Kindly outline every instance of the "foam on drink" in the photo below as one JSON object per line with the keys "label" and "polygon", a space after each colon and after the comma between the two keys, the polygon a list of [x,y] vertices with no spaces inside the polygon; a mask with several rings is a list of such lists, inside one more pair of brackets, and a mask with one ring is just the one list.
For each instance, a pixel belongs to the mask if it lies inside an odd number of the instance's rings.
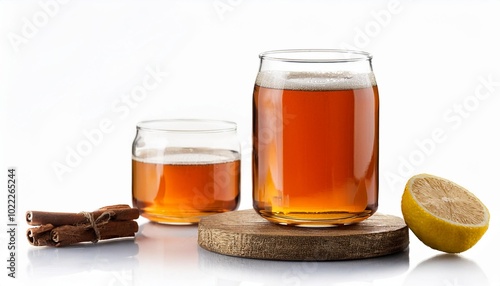
{"label": "foam on drink", "polygon": [[375,77],[373,73],[332,72],[293,72],[271,71],[264,71],[257,74],[256,84],[262,87],[277,89],[300,90],[308,91],[321,90],[348,90],[364,88],[368,88],[376,85]]}
{"label": "foam on drink", "polygon": [[224,163],[241,159],[239,153],[229,150],[202,148],[166,148],[162,153],[155,150],[142,150],[139,155],[133,157],[134,160],[146,163],[181,165],[190,165],[211,164]]}

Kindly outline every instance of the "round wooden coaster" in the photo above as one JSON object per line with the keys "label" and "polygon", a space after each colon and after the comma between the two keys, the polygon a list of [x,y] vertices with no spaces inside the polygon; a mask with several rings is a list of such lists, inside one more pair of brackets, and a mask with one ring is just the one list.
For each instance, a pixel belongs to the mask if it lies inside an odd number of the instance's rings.
{"label": "round wooden coaster", "polygon": [[385,255],[405,250],[409,244],[408,229],[402,218],[377,213],[368,219],[357,224],[327,228],[307,228],[274,224],[264,219],[253,210],[243,210],[214,215],[202,218],[198,226],[198,244],[203,248],[213,252],[233,256],[259,259],[305,261],[322,261],[360,259]]}

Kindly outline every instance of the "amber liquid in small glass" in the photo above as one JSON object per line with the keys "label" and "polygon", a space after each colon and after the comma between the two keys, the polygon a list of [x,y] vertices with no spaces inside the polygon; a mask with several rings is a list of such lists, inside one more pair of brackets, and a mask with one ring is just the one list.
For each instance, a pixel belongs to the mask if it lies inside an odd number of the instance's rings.
{"label": "amber liquid in small glass", "polygon": [[358,222],[372,215],[377,210],[378,192],[378,94],[376,86],[360,88],[336,90],[311,90],[268,88],[256,85],[254,90],[253,123],[254,144],[253,165],[253,201],[255,210],[268,220],[278,223],[296,225],[325,226]]}
{"label": "amber liquid in small glass", "polygon": [[133,158],[132,163],[133,179],[132,183],[133,203],[140,210],[141,215],[155,222],[173,224],[193,224],[198,222],[202,217],[213,214],[237,209],[240,199],[240,163],[239,154],[232,151],[224,150],[179,148],[169,148],[165,155],[157,156],[148,156],[148,159]]}

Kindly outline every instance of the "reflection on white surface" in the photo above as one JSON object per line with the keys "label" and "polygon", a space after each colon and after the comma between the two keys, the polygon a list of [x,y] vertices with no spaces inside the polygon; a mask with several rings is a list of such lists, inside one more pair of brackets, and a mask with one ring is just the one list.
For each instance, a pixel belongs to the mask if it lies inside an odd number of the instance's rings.
{"label": "reflection on white surface", "polygon": [[378,279],[382,279],[392,277],[403,273],[408,270],[409,264],[409,250],[386,256],[366,259],[345,261],[313,262],[281,261],[263,260],[233,257],[214,253],[198,247],[200,267],[203,271],[220,279],[228,281],[242,281],[265,284],[290,285],[331,285],[332,280],[337,283],[358,282],[371,282]]}
{"label": "reflection on white surface", "polygon": [[205,280],[203,273],[198,270],[197,237],[197,226],[179,226],[165,225],[149,222],[140,226],[139,232],[136,237],[136,241],[139,246],[139,252],[137,256],[141,264],[140,268],[134,271],[133,276],[134,285],[149,285],[147,283],[157,284],[160,281],[194,283]]}
{"label": "reflection on white surface", "polygon": [[[301,262],[262,260],[234,257],[214,253],[197,246],[197,226],[169,226],[148,222],[141,225],[135,239],[124,239],[105,241],[94,244],[82,244],[61,248],[41,247],[28,249],[28,270],[27,277],[41,285],[56,285],[60,282],[71,280],[74,285],[84,285],[88,281],[100,281],[102,285],[198,285],[386,285],[423,285],[427,286],[492,285],[478,263],[459,255],[449,255],[441,254],[422,261],[410,270],[409,249],[392,255],[359,260],[320,262]],[[413,246],[414,254],[418,254],[419,243]]]}
{"label": "reflection on white surface", "polygon": [[138,253],[138,246],[133,239],[121,239],[113,241],[103,241],[96,244],[79,244],[62,248],[43,247],[30,249],[28,253],[29,260],[27,273],[30,278],[43,278],[89,272],[96,270],[107,272],[119,272],[128,271],[137,267],[138,263],[136,256]]}
{"label": "reflection on white surface", "polygon": [[214,253],[201,248],[197,245],[197,226],[176,226],[162,225],[149,222],[142,225],[136,240],[139,247],[138,258],[141,264],[140,268],[134,270],[133,280],[138,286],[145,282],[162,281],[193,283],[202,282],[202,285],[210,284],[215,285],[238,285],[242,282],[259,283],[263,284],[274,283],[281,285],[315,285],[329,283],[333,278],[337,282],[345,282],[372,281],[398,275],[407,271],[409,266],[409,250],[392,255],[381,257],[361,260],[326,262],[295,262],[262,260],[233,257]]}
{"label": "reflection on white surface", "polygon": [[419,263],[407,276],[405,280],[404,286],[419,285],[424,285],[428,286],[437,285],[444,285],[455,286],[478,285],[485,286],[490,285],[488,279],[483,271],[474,261],[464,258],[459,255],[445,254],[440,254]]}

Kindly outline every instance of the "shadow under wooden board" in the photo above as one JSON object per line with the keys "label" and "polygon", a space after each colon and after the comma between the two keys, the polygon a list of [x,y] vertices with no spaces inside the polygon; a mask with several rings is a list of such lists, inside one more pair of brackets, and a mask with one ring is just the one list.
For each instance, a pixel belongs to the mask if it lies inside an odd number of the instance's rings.
{"label": "shadow under wooden board", "polygon": [[371,217],[357,224],[327,228],[309,228],[279,225],[269,222],[260,216],[253,210],[243,210],[214,215],[203,218],[198,224],[198,244],[203,248],[210,251],[226,255],[249,258],[275,260],[306,261],[324,261],[361,259],[386,255],[396,253],[407,249],[409,242],[408,228],[403,220],[395,216],[376,213]]}

